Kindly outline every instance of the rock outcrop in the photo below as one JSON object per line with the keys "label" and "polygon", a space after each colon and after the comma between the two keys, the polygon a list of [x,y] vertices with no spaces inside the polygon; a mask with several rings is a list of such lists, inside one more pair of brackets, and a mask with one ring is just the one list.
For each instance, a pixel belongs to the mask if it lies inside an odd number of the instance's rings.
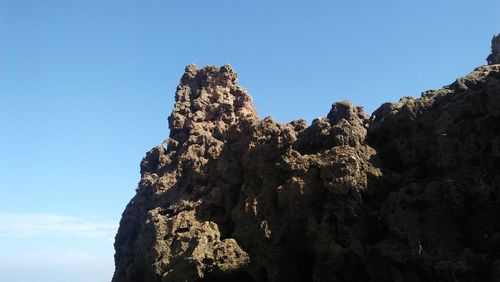
{"label": "rock outcrop", "polygon": [[491,50],[491,54],[487,57],[487,60],[488,64],[500,64],[500,34],[493,36],[491,44],[492,44]]}
{"label": "rock outcrop", "polygon": [[187,66],[176,93],[176,102],[169,120],[170,134],[167,140],[147,153],[141,164],[141,179],[135,196],[125,209],[115,241],[115,281],[401,281],[500,281],[500,67],[497,47],[493,47],[488,63],[440,90],[423,92],[420,98],[404,97],[397,103],[386,103],[369,116],[348,101],[335,103],[326,117],[315,119],[309,127],[302,119],[282,125],[271,118],[259,119],[246,90],[236,85],[237,74],[228,66],[197,68],[193,65]]}

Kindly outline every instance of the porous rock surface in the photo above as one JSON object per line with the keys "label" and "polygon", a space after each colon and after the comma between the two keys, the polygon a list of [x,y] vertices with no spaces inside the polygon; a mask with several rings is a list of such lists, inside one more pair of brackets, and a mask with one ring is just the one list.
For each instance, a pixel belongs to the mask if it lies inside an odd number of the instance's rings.
{"label": "porous rock surface", "polygon": [[385,103],[370,116],[349,102],[335,102],[326,117],[317,119],[309,126],[301,119],[283,125],[270,118],[259,119],[247,91],[236,84],[237,75],[229,66],[197,68],[192,65],[187,67],[176,93],[176,102],[169,120],[170,134],[167,140],[147,153],[141,164],[141,179],[135,196],[126,207],[115,242],[115,281],[423,281],[500,281],[500,67],[495,57],[487,64],[440,90],[424,92],[420,98],[405,97],[396,103]]}

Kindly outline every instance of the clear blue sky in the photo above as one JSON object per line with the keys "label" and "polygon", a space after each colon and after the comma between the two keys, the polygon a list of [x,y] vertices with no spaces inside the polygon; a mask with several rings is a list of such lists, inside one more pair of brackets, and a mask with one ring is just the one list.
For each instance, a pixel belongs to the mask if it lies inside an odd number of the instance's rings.
{"label": "clear blue sky", "polygon": [[172,108],[174,92],[186,64],[193,63],[198,65],[230,63],[239,74],[240,84],[248,89],[262,118],[270,115],[283,123],[298,118],[312,119],[327,114],[333,101],[348,99],[372,112],[384,101],[397,101],[400,96],[417,96],[424,90],[441,87],[485,62],[492,34],[500,32],[500,4],[499,0],[483,1],[406,0],[378,1],[125,1],[76,1],[0,0],[0,250],[0,281],[76,281],[109,281],[113,271],[113,238],[119,219],[139,180],[139,163],[145,152],[168,136],[167,118]]}

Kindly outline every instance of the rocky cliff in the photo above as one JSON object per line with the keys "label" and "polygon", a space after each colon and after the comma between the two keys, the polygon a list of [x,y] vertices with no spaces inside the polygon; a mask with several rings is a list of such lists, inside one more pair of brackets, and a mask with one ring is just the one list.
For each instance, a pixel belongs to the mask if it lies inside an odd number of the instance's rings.
{"label": "rocky cliff", "polygon": [[495,37],[488,63],[440,90],[423,92],[420,98],[404,97],[398,103],[385,103],[370,116],[347,101],[334,103],[326,118],[315,119],[309,127],[302,119],[282,125],[271,118],[259,119],[248,92],[236,84],[237,76],[230,66],[197,68],[192,65],[187,67],[177,89],[174,109],[169,119],[170,134],[168,139],[147,153],[141,164],[141,179],[136,194],[124,211],[115,243],[115,281],[405,281],[500,281],[500,39]]}

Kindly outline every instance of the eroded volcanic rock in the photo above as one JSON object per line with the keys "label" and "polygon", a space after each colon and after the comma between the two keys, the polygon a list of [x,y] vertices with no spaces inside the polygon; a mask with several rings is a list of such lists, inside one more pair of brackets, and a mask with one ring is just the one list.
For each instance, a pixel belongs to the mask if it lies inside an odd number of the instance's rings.
{"label": "eroded volcanic rock", "polygon": [[370,116],[349,102],[334,103],[326,118],[315,119],[309,127],[302,119],[283,125],[268,117],[260,121],[246,90],[236,85],[237,74],[228,66],[198,68],[188,65],[177,89],[175,107],[169,119],[170,134],[167,140],[147,153],[141,164],[141,179],[136,194],[124,211],[115,243],[115,281],[458,281],[500,281],[500,65],[494,48],[488,60],[490,65],[483,66],[440,90],[424,92],[420,98],[404,97],[397,103],[385,103]]}

